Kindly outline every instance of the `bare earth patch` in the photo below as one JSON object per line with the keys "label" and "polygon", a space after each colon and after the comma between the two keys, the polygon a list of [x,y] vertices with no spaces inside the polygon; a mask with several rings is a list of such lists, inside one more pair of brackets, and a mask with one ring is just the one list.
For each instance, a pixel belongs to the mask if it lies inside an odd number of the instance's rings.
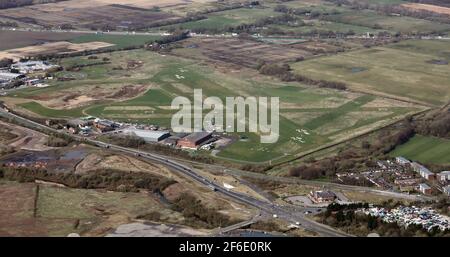
{"label": "bare earth patch", "polygon": [[17,61],[25,57],[31,57],[39,55],[52,54],[60,54],[77,52],[81,52],[87,50],[93,50],[113,46],[113,44],[102,42],[94,42],[75,44],[69,42],[63,41],[58,42],[47,43],[39,45],[18,48],[2,51],[0,51],[0,59],[7,58],[14,59],[12,60]]}
{"label": "bare earth patch", "polygon": [[89,86],[74,88],[67,90],[60,90],[53,93],[44,93],[29,97],[45,107],[56,109],[70,109],[85,106],[98,101],[107,100],[124,101],[139,96],[147,91],[152,85],[108,85],[106,86]]}
{"label": "bare earth patch", "polygon": [[107,237],[168,237],[191,236],[205,236],[208,234],[203,231],[197,230],[187,227],[176,225],[154,224],[146,224],[135,222],[136,223],[125,224],[120,226],[113,232],[107,235]]}
{"label": "bare earth patch", "polygon": [[450,15],[450,8],[446,7],[439,6],[427,4],[411,3],[407,3],[409,4],[402,4],[404,7],[415,10],[422,10],[434,12],[442,14],[445,14]]}
{"label": "bare earth patch", "polygon": [[75,173],[80,174],[87,173],[94,170],[101,169],[111,169],[127,171],[136,172],[146,172],[164,176],[171,177],[171,173],[165,168],[159,165],[148,163],[128,156],[118,155],[105,155],[98,153],[92,153],[85,158],[82,162],[78,164],[76,168]]}
{"label": "bare earth patch", "polygon": [[0,126],[10,129],[13,133],[17,135],[17,137],[12,139],[8,142],[10,146],[19,149],[37,151],[43,151],[48,150],[53,148],[45,145],[47,141],[48,136],[39,132],[30,129],[7,123],[0,121]]}
{"label": "bare earth patch", "polygon": [[103,109],[106,111],[150,111],[155,110],[153,107],[145,106],[108,106]]}

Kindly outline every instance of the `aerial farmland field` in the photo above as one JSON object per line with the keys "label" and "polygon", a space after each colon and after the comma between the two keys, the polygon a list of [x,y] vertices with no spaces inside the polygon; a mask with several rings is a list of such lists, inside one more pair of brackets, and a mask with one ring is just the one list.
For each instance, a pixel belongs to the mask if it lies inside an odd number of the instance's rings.
{"label": "aerial farmland field", "polygon": [[421,41],[409,40],[387,46],[361,50],[340,54],[333,56],[323,57],[296,63],[291,66],[299,73],[306,74],[311,77],[332,79],[347,82],[352,89],[406,99],[411,99],[426,103],[437,105],[443,104],[450,97],[448,89],[450,79],[449,64],[434,63],[439,60],[450,61],[448,43],[440,41]]}
{"label": "aerial farmland field", "polygon": [[[242,24],[249,24],[254,22],[261,18],[277,16],[281,14],[274,12],[272,8],[262,7],[258,8],[242,8],[224,11],[212,13],[207,15],[207,19],[202,20],[183,23],[178,25],[174,25],[173,27],[184,29],[222,29],[228,26],[234,26]],[[169,27],[162,27],[163,29]]]}
{"label": "aerial farmland field", "polygon": [[[270,246],[270,238],[307,237],[449,237],[450,230],[450,0],[0,0],[0,236],[73,237],[192,237],[229,241],[230,237],[265,237],[264,242],[230,243],[228,251],[270,253],[259,246]],[[227,250],[216,244],[200,243],[188,239],[168,247],[161,244],[144,248],[172,255],[213,255]],[[293,245],[293,253],[303,252],[305,245]],[[99,252],[118,248],[98,246]],[[75,248],[88,253],[81,243]],[[339,247],[329,247],[333,256]]]}
{"label": "aerial farmland field", "polygon": [[[162,12],[153,11],[149,8],[156,5],[151,4],[145,5],[142,8],[125,0],[125,5],[112,1],[64,1],[57,3],[52,3],[21,7],[12,12],[5,10],[0,10],[0,16],[12,20],[24,22],[34,27],[59,26],[66,24],[70,24],[74,27],[81,28],[88,28],[107,26],[114,28],[117,26],[138,26],[147,25],[157,21],[174,19],[176,16]],[[141,0],[136,2],[144,3]]]}
{"label": "aerial farmland field", "polygon": [[[175,111],[170,108],[172,99],[179,95],[192,98],[193,89],[202,88],[204,95],[224,97],[240,95],[271,96],[276,95],[280,97],[281,119],[281,137],[277,143],[268,146],[260,143],[257,134],[246,133],[246,139],[237,142],[219,153],[217,157],[238,161],[259,162],[291,157],[298,153],[303,152],[331,143],[339,141],[393,122],[408,114],[422,110],[422,107],[377,97],[326,89],[321,89],[296,83],[284,83],[258,75],[252,70],[236,73],[231,77],[222,72],[215,71],[201,62],[168,55],[161,55],[145,50],[129,51],[98,55],[99,59],[108,58],[110,63],[85,67],[77,71],[71,71],[70,75],[80,78],[72,81],[52,82],[50,87],[38,89],[17,91],[16,97],[8,98],[11,102],[18,101],[17,107],[45,117],[61,118],[68,117],[74,118],[90,115],[120,121],[159,125],[169,127],[172,115]],[[66,67],[79,63],[93,62],[85,57],[64,58],[60,63]],[[63,71],[55,76],[68,76],[67,71]],[[128,63],[140,63],[135,67],[130,67]]]}
{"label": "aerial farmland field", "polygon": [[331,19],[338,22],[345,23],[362,26],[371,27],[377,26],[383,29],[388,30],[395,32],[400,32],[404,33],[413,32],[417,32],[424,31],[422,32],[441,31],[448,31],[450,28],[450,24],[444,24],[416,18],[404,16],[386,16],[380,15],[373,11],[362,11],[356,12],[348,11],[342,13],[330,16]]}
{"label": "aerial farmland field", "polygon": [[428,164],[450,164],[450,149],[449,147],[450,141],[445,139],[438,138],[426,136],[416,135],[406,143],[397,147],[397,148],[389,154],[392,156],[402,156],[409,159],[423,163]]}

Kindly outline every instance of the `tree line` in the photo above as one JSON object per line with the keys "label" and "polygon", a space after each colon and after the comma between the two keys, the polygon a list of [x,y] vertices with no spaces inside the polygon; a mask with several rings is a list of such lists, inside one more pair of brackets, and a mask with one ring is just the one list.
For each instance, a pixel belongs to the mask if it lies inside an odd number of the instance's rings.
{"label": "tree line", "polygon": [[415,129],[419,134],[432,136],[450,139],[450,107],[429,113],[422,118],[417,120],[415,123]]}
{"label": "tree line", "polygon": [[[317,86],[323,88],[328,88],[340,90],[346,90],[347,86],[345,83],[332,81],[320,80],[315,80],[299,74],[294,74],[288,64],[281,64],[283,65],[273,64],[261,63],[258,68],[259,72],[265,75],[275,76],[283,81],[288,82],[292,82],[294,81],[303,83],[309,85]],[[300,61],[304,58],[300,58],[295,61]]]}
{"label": "tree line", "polygon": [[41,180],[61,184],[71,188],[92,189],[104,189],[114,191],[136,192],[140,189],[152,191],[162,191],[170,185],[176,183],[174,180],[164,177],[142,172],[128,172],[109,169],[99,170],[93,171],[87,174],[80,174],[56,172],[51,172],[44,169],[39,169],[20,167],[16,168],[0,167],[0,178],[4,178],[10,180],[22,183],[29,182],[33,182],[36,180]]}

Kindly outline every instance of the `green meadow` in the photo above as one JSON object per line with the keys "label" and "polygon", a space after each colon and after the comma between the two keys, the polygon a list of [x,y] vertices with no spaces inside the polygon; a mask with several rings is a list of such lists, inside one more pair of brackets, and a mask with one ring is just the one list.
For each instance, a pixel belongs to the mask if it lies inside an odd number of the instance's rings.
{"label": "green meadow", "polygon": [[[201,62],[168,55],[161,55],[147,50],[132,50],[97,55],[101,59],[106,56],[111,63],[85,67],[71,73],[79,79],[71,81],[54,81],[50,87],[19,90],[14,97],[21,100],[19,106],[42,116],[57,118],[79,117],[89,115],[121,121],[154,124],[169,127],[172,115],[177,111],[171,109],[172,99],[177,96],[184,96],[193,99],[193,89],[202,89],[204,96],[217,96],[223,100],[229,96],[271,96],[280,98],[280,137],[276,144],[261,144],[259,134],[250,133],[236,134],[241,139],[218,153],[217,157],[236,161],[261,162],[281,160],[336,142],[350,138],[358,134],[388,124],[420,109],[394,100],[383,99],[382,106],[379,106],[379,97],[302,85],[298,83],[285,83],[258,74],[254,71],[236,72],[232,74],[220,72]],[[70,109],[61,109],[49,108],[34,99],[51,96],[58,100],[63,95],[77,92],[94,98],[103,95],[108,89],[130,84],[148,85],[148,90],[135,97],[118,101],[103,99]],[[86,62],[88,57],[75,57],[61,60],[61,65],[73,65]],[[117,69],[118,65],[124,67],[129,60],[141,61],[142,65],[132,69]]]}
{"label": "green meadow", "polygon": [[70,40],[70,42],[75,43],[85,43],[98,41],[113,44],[115,45],[109,48],[116,49],[143,45],[149,42],[156,40],[160,38],[160,36],[146,35],[135,35],[131,34],[127,35],[100,34],[89,34],[87,35],[83,35]]}
{"label": "green meadow", "polygon": [[185,29],[222,29],[228,26],[234,26],[242,24],[250,24],[262,18],[280,15],[280,13],[274,12],[272,8],[263,8],[242,8],[211,13],[207,15],[207,19],[183,23],[178,25],[166,26],[160,28],[164,28],[175,27]]}
{"label": "green meadow", "polygon": [[366,10],[362,10],[356,11],[352,10],[348,10],[334,15],[330,15],[330,17],[337,22],[361,26],[370,27],[379,26],[380,28],[394,32],[408,33],[415,32],[429,32],[448,31],[450,28],[450,24],[445,24],[422,19],[415,18],[406,16],[388,16],[379,14],[374,11]]}
{"label": "green meadow", "polygon": [[435,64],[432,60],[450,60],[450,50],[448,42],[425,40],[420,41],[414,40],[408,40],[398,43],[383,47],[377,47],[343,53],[331,56],[327,56],[296,63],[291,66],[298,73],[314,78],[345,82],[353,89],[368,92],[411,99],[435,105],[445,104],[450,98],[450,64]]}
{"label": "green meadow", "polygon": [[393,151],[388,154],[393,157],[402,156],[411,160],[418,161],[422,163],[431,164],[450,164],[450,140],[432,137],[428,136],[416,135],[406,143],[397,147]]}

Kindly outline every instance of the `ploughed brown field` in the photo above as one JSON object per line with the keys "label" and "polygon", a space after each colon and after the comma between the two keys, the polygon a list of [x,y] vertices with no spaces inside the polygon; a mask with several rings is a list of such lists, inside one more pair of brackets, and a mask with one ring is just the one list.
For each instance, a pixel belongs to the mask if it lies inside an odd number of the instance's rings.
{"label": "ploughed brown field", "polygon": [[79,52],[87,50],[91,50],[108,47],[113,45],[108,43],[102,42],[93,42],[77,44],[70,43],[70,42],[61,41],[59,42],[46,43],[40,45],[18,48],[2,51],[0,51],[0,59],[7,58],[17,61],[21,58],[26,57],[31,57],[39,55],[52,54],[61,54],[66,53]]}
{"label": "ploughed brown field", "polygon": [[[101,1],[68,1],[15,8],[13,12],[9,10],[0,10],[0,17],[22,22],[43,26],[51,26],[55,27],[67,24],[82,28],[97,28],[107,25],[114,27],[121,26],[127,27],[134,26],[132,27],[146,26],[158,21],[176,18],[178,17],[162,12],[155,12],[148,9],[161,1],[146,1],[153,4],[143,5],[144,1],[108,1],[103,0]],[[175,3],[181,1],[172,1]]]}
{"label": "ploughed brown field", "polygon": [[42,31],[43,32],[23,31],[0,31],[0,38],[2,39],[2,43],[0,45],[0,51],[16,48],[19,48],[27,46],[43,44],[44,43],[62,41],[70,40],[77,37],[84,35],[86,34],[81,33],[68,33],[62,32],[58,33]]}
{"label": "ploughed brown field", "polygon": [[311,53],[302,49],[298,49],[289,47],[284,47],[275,45],[256,42],[248,40],[236,39],[204,39],[200,40],[192,39],[185,42],[185,47],[189,48],[192,47],[198,48],[204,56],[213,61],[220,61],[247,67],[254,67],[261,62],[272,63],[294,61],[298,58],[302,58],[313,55]]}
{"label": "ploughed brown field", "polygon": [[439,6],[435,5],[425,4],[414,3],[411,3],[407,4],[402,4],[402,6],[412,9],[417,10],[422,10],[434,12],[442,14],[445,14],[450,15],[450,8],[446,7]]}

